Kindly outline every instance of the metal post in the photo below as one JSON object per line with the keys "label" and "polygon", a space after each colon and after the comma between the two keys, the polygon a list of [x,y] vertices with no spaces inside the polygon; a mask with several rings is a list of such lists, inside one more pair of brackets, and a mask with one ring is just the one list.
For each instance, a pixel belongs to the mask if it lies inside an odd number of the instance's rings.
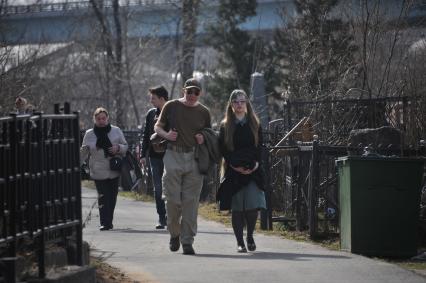
{"label": "metal post", "polygon": [[[295,211],[296,209],[296,227],[297,231],[301,231],[303,230],[306,223],[305,222],[305,218],[302,216],[302,212],[303,196],[302,192],[303,188],[303,181],[304,183],[303,176],[305,176],[301,173],[304,173],[303,166],[303,158],[299,148],[297,157],[298,163],[297,187],[297,196],[295,206],[296,206]],[[291,158],[291,164],[293,167],[293,157],[289,157]]]}
{"label": "metal post", "polygon": [[64,105],[64,114],[70,114],[71,112],[70,108],[70,104],[69,102],[65,102]]}
{"label": "metal post", "polygon": [[44,186],[46,183],[45,181],[48,177],[48,173],[45,167],[45,160],[44,156],[45,144],[44,140],[46,136],[44,133],[44,123],[41,111],[39,114],[39,121],[37,138],[38,152],[38,171],[41,176],[40,179],[40,189],[38,193],[39,195],[38,201],[39,205],[39,211],[38,215],[39,221],[39,226],[41,230],[39,242],[38,253],[38,260],[39,278],[45,278],[46,273],[45,270],[45,228],[48,223],[45,223],[45,219],[44,215],[45,211],[45,199]]}
{"label": "metal post", "polygon": [[312,154],[310,178],[308,194],[309,204],[309,233],[311,238],[315,237],[317,233],[317,195],[319,175],[319,170],[318,147],[318,140],[314,140],[312,148]]}
{"label": "metal post", "polygon": [[11,162],[10,166],[12,169],[8,178],[11,178],[11,184],[9,193],[10,209],[10,215],[9,234],[15,239],[10,243],[9,248],[8,255],[13,257],[16,256],[17,249],[16,226],[17,224],[15,220],[17,219],[17,182],[17,171],[18,147],[17,149],[19,143],[17,135],[17,114],[10,114],[13,118],[9,125],[9,138],[10,146]]}
{"label": "metal post", "polygon": [[404,145],[404,138],[406,134],[408,119],[408,113],[407,109],[408,105],[408,101],[407,97],[403,97],[402,102],[403,120],[403,124],[401,128],[400,142],[401,152],[401,157],[405,156],[404,155],[404,149],[403,151]]}
{"label": "metal post", "polygon": [[54,114],[60,114],[60,105],[61,104],[58,103],[54,104]]}
{"label": "metal post", "polygon": [[[264,170],[265,172],[264,189],[265,187],[265,196],[267,208],[266,210],[261,210],[261,229],[264,230],[271,230],[273,229],[272,216],[271,193],[272,189],[270,185],[271,184],[270,177],[270,170]],[[262,147],[262,161],[263,165],[266,169],[270,168],[269,159],[270,154],[269,153],[268,149],[266,147]]]}
{"label": "metal post", "polygon": [[287,108],[287,131],[290,131],[292,129],[291,116],[291,112],[292,104],[290,100],[288,98],[285,102],[285,104]]}
{"label": "metal post", "polygon": [[81,189],[81,177],[79,168],[80,160],[79,152],[80,142],[80,134],[79,115],[78,111],[73,113],[77,116],[73,120],[73,133],[75,141],[74,142],[74,147],[73,151],[75,164],[72,165],[75,166],[76,174],[74,172],[73,176],[75,176],[75,182],[72,183],[76,186],[75,199],[76,197],[76,207],[75,205],[77,219],[79,220],[79,224],[76,227],[76,247],[77,265],[83,266],[83,253],[82,249],[83,245],[82,227],[82,212]]}

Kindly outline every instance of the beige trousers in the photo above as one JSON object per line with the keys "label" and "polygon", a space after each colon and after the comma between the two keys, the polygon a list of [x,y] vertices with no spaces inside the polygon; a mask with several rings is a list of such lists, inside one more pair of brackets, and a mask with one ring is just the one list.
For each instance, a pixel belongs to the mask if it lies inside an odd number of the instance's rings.
{"label": "beige trousers", "polygon": [[167,227],[171,237],[175,237],[180,236],[180,240],[182,244],[192,244],[197,231],[197,222],[199,199],[203,182],[203,176],[199,172],[197,163],[194,158],[194,152],[178,152],[168,149],[167,150],[163,159],[164,165],[164,173],[162,178],[163,186],[163,196],[166,202],[167,218]]}

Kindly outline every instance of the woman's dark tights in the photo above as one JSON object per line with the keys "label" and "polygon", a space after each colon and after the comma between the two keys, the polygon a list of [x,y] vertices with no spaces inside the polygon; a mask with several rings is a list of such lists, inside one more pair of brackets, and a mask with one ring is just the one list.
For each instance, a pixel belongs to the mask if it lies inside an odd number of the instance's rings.
{"label": "woman's dark tights", "polygon": [[232,211],[232,225],[233,229],[237,242],[238,246],[245,246],[243,238],[243,230],[246,223],[247,225],[247,239],[252,240],[253,238],[253,234],[255,227],[258,215],[258,211],[256,210],[248,210],[246,211]]}

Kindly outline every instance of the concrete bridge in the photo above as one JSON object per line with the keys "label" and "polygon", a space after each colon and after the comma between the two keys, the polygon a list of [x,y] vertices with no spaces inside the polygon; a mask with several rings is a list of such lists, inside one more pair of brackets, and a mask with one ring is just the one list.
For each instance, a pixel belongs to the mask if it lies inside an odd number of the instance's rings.
{"label": "concrete bridge", "polygon": [[[0,42],[5,45],[12,45],[36,43],[54,43],[74,41],[84,41],[90,39],[97,21],[90,3],[86,1],[72,2],[18,6],[8,6],[0,12]],[[179,24],[181,20],[181,0],[130,0],[127,4],[120,7],[124,25],[123,29],[129,38],[154,37],[174,37],[180,31]],[[291,0],[258,0],[257,14],[242,25],[244,30],[259,31],[270,30],[278,26],[281,21],[278,12],[284,5],[290,12],[295,13],[294,6]],[[205,1],[200,8],[198,34],[204,33],[206,26],[216,21],[216,14],[218,7],[218,1]],[[112,8],[111,1],[105,1],[103,10],[112,23]]]}
{"label": "concrete bridge", "polygon": [[[14,6],[7,6],[0,10],[0,45],[12,45],[38,43],[55,43],[75,41],[85,41],[91,38],[97,22],[90,2],[81,0],[74,2],[67,1],[63,3],[41,4]],[[120,7],[123,20],[123,30],[128,38],[159,37],[170,38],[176,36],[180,31],[181,12],[182,0],[129,0],[126,5]],[[258,0],[257,15],[248,19],[241,27],[246,30],[265,32],[270,31],[282,24],[282,19],[278,12],[285,8],[287,17],[294,17],[296,13],[293,0]],[[211,0],[202,2],[198,19],[199,23],[197,33],[203,34],[207,25],[217,21],[216,14],[218,7],[218,0]],[[399,1],[383,1],[381,10],[392,17],[398,17],[403,0]],[[423,0],[415,0],[413,5],[408,14],[408,18],[426,17],[426,5]],[[341,5],[350,5],[350,13],[355,16],[359,11],[360,0],[343,0]],[[112,22],[112,5],[111,0],[105,0],[103,9],[110,22]]]}

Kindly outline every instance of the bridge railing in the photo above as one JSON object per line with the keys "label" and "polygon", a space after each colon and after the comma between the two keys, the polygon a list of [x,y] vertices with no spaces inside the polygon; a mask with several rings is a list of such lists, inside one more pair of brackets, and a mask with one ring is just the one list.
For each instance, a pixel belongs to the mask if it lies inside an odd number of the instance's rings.
{"label": "bridge railing", "polygon": [[37,113],[33,115],[12,115],[0,118],[0,259],[0,272],[7,282],[16,282],[16,259],[23,249],[32,246],[31,250],[37,252],[35,256],[37,262],[39,279],[46,276],[45,253],[48,245],[54,243],[64,246],[71,242],[76,243],[76,250],[74,262],[82,266],[82,223],[81,186],[79,160],[79,118],[78,113],[70,114],[48,114]]}
{"label": "bridge railing", "polygon": [[[90,1],[76,1],[68,2],[69,1],[61,3],[47,3],[27,5],[17,5],[5,6],[0,10],[0,14],[5,15],[10,15],[31,13],[52,12],[59,11],[57,12],[68,11],[81,10],[88,9],[92,7]],[[128,7],[135,6],[156,6],[172,4],[179,4],[182,2],[178,0],[128,0],[125,4],[120,6]],[[113,5],[113,1],[107,0],[102,3],[102,8],[111,8]]]}

